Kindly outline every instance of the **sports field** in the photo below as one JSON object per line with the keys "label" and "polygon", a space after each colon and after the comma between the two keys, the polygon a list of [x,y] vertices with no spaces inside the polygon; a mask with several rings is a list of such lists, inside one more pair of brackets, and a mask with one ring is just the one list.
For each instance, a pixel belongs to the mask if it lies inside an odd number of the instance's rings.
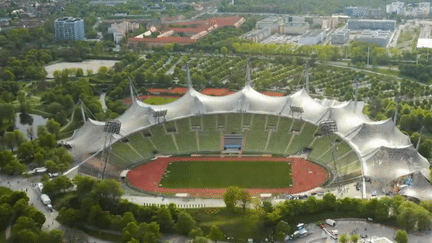
{"label": "sports field", "polygon": [[[128,172],[127,179],[131,185],[145,191],[161,193],[187,193],[194,196],[221,197],[225,191],[227,186],[219,185],[215,188],[210,188],[210,186],[218,183],[212,179],[217,172],[221,178],[238,179],[242,178],[249,183],[256,183],[258,184],[236,185],[242,188],[246,188],[252,195],[258,196],[262,193],[276,193],[280,194],[285,193],[293,194],[310,190],[319,186],[325,182],[328,176],[327,170],[320,165],[304,160],[304,158],[296,157],[287,158],[285,157],[158,157],[157,159],[150,161],[135,168]],[[205,169],[204,165],[210,164],[211,168],[217,170],[216,172],[210,170],[204,171],[204,176],[197,170],[193,176],[191,170],[186,173],[184,170],[183,162],[189,162],[189,164],[202,163],[198,166],[201,172]],[[179,180],[175,182],[177,188],[167,188],[168,185],[165,179],[171,180],[180,175],[187,174],[185,181]],[[185,185],[192,181],[196,181],[195,177],[199,177],[202,181],[211,185],[207,188],[203,188],[207,186]],[[229,167],[222,168],[221,162],[225,162]],[[176,164],[180,170],[178,172],[173,169]],[[235,166],[243,165],[247,167],[235,167]],[[291,172],[291,176],[285,176]],[[184,183],[181,187],[179,183]],[[164,177],[165,173],[169,175]],[[254,164],[258,164],[255,168]]]}
{"label": "sports field", "polygon": [[241,188],[288,188],[292,187],[291,165],[289,162],[263,161],[182,161],[178,162],[170,162],[160,183],[162,188],[226,188],[230,186],[237,186]]}

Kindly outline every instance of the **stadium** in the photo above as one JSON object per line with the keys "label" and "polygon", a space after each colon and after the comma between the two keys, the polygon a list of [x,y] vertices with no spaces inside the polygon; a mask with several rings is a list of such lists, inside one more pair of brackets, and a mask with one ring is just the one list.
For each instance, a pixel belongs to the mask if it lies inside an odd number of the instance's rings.
{"label": "stadium", "polygon": [[[406,135],[399,131],[392,120],[372,121],[362,113],[364,102],[356,101],[339,102],[334,100],[321,100],[311,98],[305,88],[288,96],[274,97],[256,92],[249,80],[242,90],[230,95],[218,97],[204,95],[193,89],[189,82],[187,93],[176,101],[163,105],[149,105],[135,99],[130,108],[116,120],[122,124],[118,134],[104,132],[105,123],[90,119],[69,138],[61,142],[70,146],[74,154],[87,154],[88,158],[78,167],[81,173],[97,176],[103,171],[107,178],[125,178],[126,183],[132,187],[146,192],[187,193],[198,196],[220,195],[228,185],[237,185],[256,193],[299,193],[319,187],[332,188],[366,178],[380,184],[382,188],[396,188],[408,181],[410,185],[398,194],[423,199],[430,196],[429,171],[429,162],[419,154]],[[108,140],[113,142],[106,166],[100,161]],[[331,121],[338,127],[330,133],[323,132],[322,124]]]}

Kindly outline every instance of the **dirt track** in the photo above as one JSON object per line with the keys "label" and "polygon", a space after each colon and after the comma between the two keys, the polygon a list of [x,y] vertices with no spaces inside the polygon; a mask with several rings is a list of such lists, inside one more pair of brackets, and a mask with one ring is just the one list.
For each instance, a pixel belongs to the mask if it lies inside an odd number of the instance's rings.
{"label": "dirt track", "polygon": [[242,157],[240,158],[224,157],[169,157],[167,158],[160,158],[142,165],[136,168],[128,173],[128,178],[131,184],[146,191],[172,193],[187,193],[194,196],[200,196],[221,197],[225,191],[225,188],[219,189],[204,189],[184,188],[178,189],[162,188],[158,186],[167,167],[170,162],[181,161],[271,161],[290,162],[292,170],[293,187],[289,188],[265,189],[248,189],[252,196],[257,196],[261,193],[279,193],[281,194],[287,192],[290,194],[298,193],[310,190],[321,185],[325,181],[328,176],[326,169],[314,163],[307,161],[302,158],[282,158],[260,157]]}

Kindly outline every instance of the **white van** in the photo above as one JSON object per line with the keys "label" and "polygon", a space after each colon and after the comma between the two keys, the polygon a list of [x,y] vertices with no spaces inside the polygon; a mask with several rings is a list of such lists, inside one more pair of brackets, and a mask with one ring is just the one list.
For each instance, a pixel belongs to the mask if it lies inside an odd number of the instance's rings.
{"label": "white van", "polygon": [[335,221],[331,219],[328,219],[324,222],[328,225],[334,227],[336,226],[336,221]]}
{"label": "white van", "polygon": [[37,187],[38,187],[41,193],[42,193],[43,188],[43,184],[41,183],[37,183]]}

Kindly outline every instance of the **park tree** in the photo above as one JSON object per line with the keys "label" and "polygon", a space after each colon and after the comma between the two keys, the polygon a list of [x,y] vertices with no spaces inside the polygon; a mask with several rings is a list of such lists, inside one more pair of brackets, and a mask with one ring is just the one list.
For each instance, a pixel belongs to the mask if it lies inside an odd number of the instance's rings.
{"label": "park tree", "polygon": [[111,216],[109,212],[103,211],[99,205],[95,205],[91,207],[90,212],[88,215],[88,219],[87,219],[90,224],[101,228],[106,229],[110,227],[111,220]]}
{"label": "park tree", "polygon": [[203,232],[201,228],[200,227],[196,227],[189,232],[189,237],[192,237],[190,238],[195,239],[197,237],[203,236]]}
{"label": "park tree", "polygon": [[208,243],[208,239],[205,237],[196,237],[193,241],[193,243]]}
{"label": "park tree", "polygon": [[12,214],[12,209],[10,205],[6,203],[4,203],[0,205],[0,230],[4,231],[9,224]]}
{"label": "park tree", "polygon": [[160,234],[160,229],[159,225],[155,222],[150,222],[152,223],[141,223],[139,226],[138,230],[139,234],[138,237],[142,243],[157,243],[162,236],[161,232]]}
{"label": "park tree", "polygon": [[341,234],[339,237],[338,241],[341,243],[348,243],[349,241],[349,237],[345,234]]}
{"label": "park tree", "polygon": [[86,234],[81,230],[73,228],[67,227],[66,226],[64,230],[63,228],[63,236],[64,240],[68,243],[75,243],[88,242],[88,239]]}
{"label": "park tree", "polygon": [[288,223],[282,220],[278,222],[275,229],[276,239],[280,241],[284,241],[286,237],[286,236],[289,232],[290,231],[290,227]]}
{"label": "park tree", "polygon": [[210,229],[210,231],[208,235],[207,234],[207,238],[217,243],[218,240],[220,240],[224,239],[224,234],[219,228],[217,225],[212,225]]}
{"label": "park tree", "polygon": [[111,179],[106,179],[101,181],[97,181],[93,187],[91,194],[98,201],[102,208],[107,209],[109,209],[113,207],[117,204],[120,199],[121,195],[123,194],[122,190],[118,181]]}
{"label": "park tree", "polygon": [[135,219],[133,214],[131,212],[128,212],[124,213],[124,214],[122,218],[122,228],[126,227],[130,222],[134,222],[137,223]]}
{"label": "park tree", "polygon": [[226,55],[228,52],[228,48],[224,46],[223,47],[222,45],[221,50],[220,52],[224,55]]}
{"label": "park tree", "polygon": [[122,238],[122,242],[126,242],[130,241],[135,238],[134,237],[138,230],[138,226],[136,222],[130,222],[123,230],[121,237]]}
{"label": "park tree", "polygon": [[54,184],[57,189],[64,193],[66,190],[73,187],[73,184],[71,180],[67,176],[63,175],[57,177],[52,180],[51,180]]}
{"label": "park tree", "polygon": [[48,243],[62,243],[63,241],[63,231],[61,230],[52,230],[50,231],[42,231],[39,236],[39,242]]}
{"label": "park tree", "polygon": [[337,205],[336,200],[336,196],[331,193],[326,193],[323,197],[323,205],[324,209],[331,210],[335,209],[336,205]]}
{"label": "park tree", "polygon": [[240,192],[241,191],[239,187],[231,186],[227,188],[224,194],[223,198],[226,205],[227,209],[232,210],[233,210],[238,200]]}
{"label": "park tree", "polygon": [[162,207],[157,210],[156,221],[159,225],[162,232],[164,233],[168,233],[173,231],[174,226],[174,222],[172,218],[172,216],[169,210],[166,207]]}
{"label": "park tree", "polygon": [[45,126],[46,126],[48,132],[57,136],[60,130],[60,123],[57,122],[52,118],[48,120]]}
{"label": "park tree", "polygon": [[407,232],[403,230],[398,230],[396,233],[396,234],[394,238],[397,243],[407,243],[408,241],[408,239]]}
{"label": "park tree", "polygon": [[95,179],[89,176],[86,176],[84,177],[78,174],[73,178],[73,182],[77,187],[77,191],[78,195],[83,196],[84,196],[92,191],[94,184],[95,186],[96,181]]}
{"label": "park tree", "polygon": [[247,210],[246,209],[247,204],[251,202],[251,198],[250,194],[248,190],[242,189],[239,194],[238,196],[238,200],[240,201],[242,205],[243,211]]}
{"label": "park tree", "polygon": [[359,235],[357,234],[352,234],[350,237],[352,243],[357,243],[359,240]]}
{"label": "park tree", "polygon": [[57,220],[63,224],[72,227],[74,227],[78,225],[82,218],[81,217],[79,210],[78,210],[71,208],[64,208],[62,209],[61,209],[57,217]]}
{"label": "park tree", "polygon": [[175,229],[179,234],[186,235],[196,226],[196,222],[191,216],[191,215],[186,212],[183,211],[178,214],[178,218],[176,223],[175,225]]}

